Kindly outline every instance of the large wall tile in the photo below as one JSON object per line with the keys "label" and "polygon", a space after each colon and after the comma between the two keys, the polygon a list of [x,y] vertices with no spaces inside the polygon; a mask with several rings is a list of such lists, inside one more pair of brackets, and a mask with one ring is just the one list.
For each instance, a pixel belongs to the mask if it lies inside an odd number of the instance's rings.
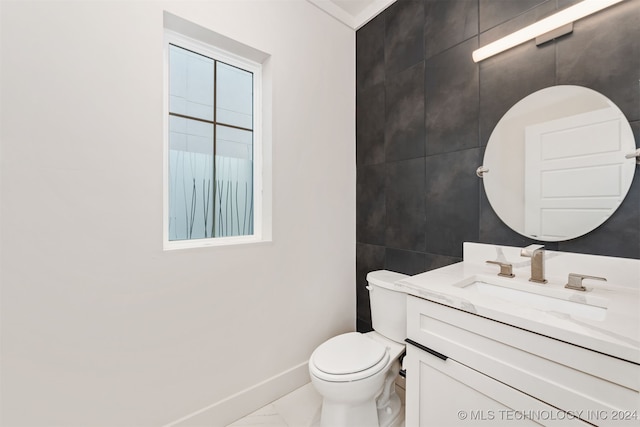
{"label": "large wall tile", "polygon": [[427,253],[426,256],[426,260],[425,271],[427,271],[439,268],[462,261],[462,257],[454,257],[443,255]]}
{"label": "large wall tile", "polygon": [[386,192],[386,247],[416,251],[425,251],[425,205],[423,196],[425,187],[425,165],[424,158],[387,163]]}
{"label": "large wall tile", "polygon": [[[551,42],[538,47],[533,40],[480,62],[480,115],[480,144],[485,146],[496,124],[508,109],[521,99],[535,91],[555,84],[555,44]],[[556,11],[556,1],[543,2],[538,0],[512,1],[480,0],[481,24],[483,8],[489,8],[509,20],[480,34],[479,47],[485,45],[535,22]],[[536,4],[540,5],[532,9]]]}
{"label": "large wall tile", "polygon": [[427,155],[461,150],[479,146],[478,129],[479,82],[478,68],[472,59],[471,54],[477,47],[477,39],[473,38],[425,61],[425,107],[426,151]]}
{"label": "large wall tile", "polygon": [[408,68],[423,60],[423,44],[424,6],[423,1],[407,0],[399,0],[388,8],[385,13],[385,43],[384,47],[386,76],[391,76]]}
{"label": "large wall tile", "polygon": [[531,42],[516,47],[480,62],[480,105],[479,109],[480,131],[480,142],[482,146],[486,144],[495,126],[504,114],[516,103],[528,95],[540,89],[554,85],[555,81],[555,45],[547,44],[542,47],[537,47]]}
{"label": "large wall tile", "polygon": [[424,137],[425,133],[424,124],[424,62],[420,63],[386,80],[385,135],[385,155],[386,161],[391,161],[421,157],[425,155]]}
{"label": "large wall tile", "polygon": [[369,319],[368,321],[363,318],[359,316],[356,319],[356,330],[359,332],[364,333],[372,331],[373,329],[370,317],[370,310],[368,313]]}
{"label": "large wall tile", "polygon": [[386,168],[384,164],[379,165],[357,167],[356,200],[356,240],[359,242],[381,245],[385,244],[386,199],[385,195],[386,175]]}
{"label": "large wall tile", "polygon": [[385,247],[358,243],[356,245],[356,291],[357,313],[357,330],[361,332],[366,332],[371,330],[371,319],[369,293],[366,287],[367,283],[366,276],[368,272],[383,269],[385,268]]}
{"label": "large wall tile", "polygon": [[366,165],[383,163],[385,160],[385,91],[383,85],[379,84],[370,88],[370,89],[359,92],[356,98],[356,161],[359,166]]}
{"label": "large wall tile", "polygon": [[558,6],[558,10],[561,10],[574,5],[584,0],[557,0]]}
{"label": "large wall tile", "polygon": [[451,0],[447,1],[437,0],[426,0],[425,7],[424,39],[425,57],[426,59],[470,38],[478,34],[478,4],[477,0]]}
{"label": "large wall tile", "polygon": [[[522,13],[514,14],[513,17],[497,25],[485,30],[481,30],[480,46],[483,46],[500,38],[519,30],[540,20],[556,12],[556,1],[548,1],[544,2],[540,1],[537,8],[523,10]],[[520,7],[525,4],[521,2],[517,1],[509,1],[509,4],[516,6],[516,8]],[[508,11],[506,15],[512,15]],[[481,1],[481,10],[483,2]]]}
{"label": "large wall tile", "polygon": [[520,15],[545,3],[550,3],[555,7],[555,0],[479,0],[479,27],[481,32],[483,32]]}
{"label": "large wall tile", "polygon": [[614,102],[625,114],[629,120],[640,120],[640,91],[638,83],[640,79],[640,19],[639,2],[635,0],[613,6],[587,18],[575,22],[573,34],[558,41],[557,84],[573,84],[588,87],[602,93]]}
{"label": "large wall tile", "polygon": [[385,32],[384,21],[384,16],[382,13],[356,32],[356,86],[357,90],[364,90],[376,85],[384,82],[385,75],[384,54],[384,36]]}
{"label": "large wall tile", "polygon": [[415,252],[390,248],[386,248],[385,259],[385,269],[409,275],[414,275],[426,271],[426,255],[422,252]]}
{"label": "large wall tile", "polygon": [[426,162],[426,245],[427,252],[458,257],[462,257],[462,241],[478,241],[479,189],[479,180],[475,172],[481,161],[481,148],[456,152],[427,157]]}

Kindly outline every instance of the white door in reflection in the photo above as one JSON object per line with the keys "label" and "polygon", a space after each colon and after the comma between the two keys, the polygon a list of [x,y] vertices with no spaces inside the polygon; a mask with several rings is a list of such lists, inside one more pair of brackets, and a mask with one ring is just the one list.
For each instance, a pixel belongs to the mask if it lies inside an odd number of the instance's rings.
{"label": "white door in reflection", "polygon": [[622,164],[626,161],[621,142],[621,121],[625,119],[614,109],[607,108],[529,126],[525,130],[525,234],[534,238],[556,240],[580,234],[584,223],[602,223],[624,199]]}

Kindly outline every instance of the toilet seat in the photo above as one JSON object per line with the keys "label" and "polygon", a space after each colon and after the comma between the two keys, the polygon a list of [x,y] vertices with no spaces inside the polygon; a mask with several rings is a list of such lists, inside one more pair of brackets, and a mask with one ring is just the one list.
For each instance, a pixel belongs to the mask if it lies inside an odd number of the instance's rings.
{"label": "toilet seat", "polygon": [[334,337],[322,344],[314,352],[309,361],[311,373],[322,380],[334,382],[344,382],[355,381],[372,376],[384,369],[388,364],[390,357],[388,349],[380,343],[357,332],[351,332]]}

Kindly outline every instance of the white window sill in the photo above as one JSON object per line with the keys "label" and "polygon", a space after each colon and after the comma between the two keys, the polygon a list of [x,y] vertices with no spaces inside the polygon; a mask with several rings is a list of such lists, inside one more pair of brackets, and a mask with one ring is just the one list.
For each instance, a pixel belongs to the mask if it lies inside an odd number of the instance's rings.
{"label": "white window sill", "polygon": [[272,241],[253,235],[255,236],[243,236],[223,237],[175,241],[165,241],[163,245],[163,250],[168,251],[184,249],[188,249],[214,247],[219,247],[240,245],[253,244],[269,243]]}

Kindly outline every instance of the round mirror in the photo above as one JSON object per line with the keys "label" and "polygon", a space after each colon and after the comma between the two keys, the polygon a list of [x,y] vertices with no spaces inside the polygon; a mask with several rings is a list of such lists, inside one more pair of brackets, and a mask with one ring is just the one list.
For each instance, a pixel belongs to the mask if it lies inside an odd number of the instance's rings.
{"label": "round mirror", "polygon": [[607,220],[623,201],[630,187],[635,170],[636,159],[624,157],[635,151],[635,144],[631,127],[620,109],[606,97],[593,90],[577,86],[554,86],[537,91],[518,102],[500,120],[491,134],[484,156],[482,177],[489,202],[502,221],[515,231],[529,238],[544,241],[563,241],[586,234]]}

